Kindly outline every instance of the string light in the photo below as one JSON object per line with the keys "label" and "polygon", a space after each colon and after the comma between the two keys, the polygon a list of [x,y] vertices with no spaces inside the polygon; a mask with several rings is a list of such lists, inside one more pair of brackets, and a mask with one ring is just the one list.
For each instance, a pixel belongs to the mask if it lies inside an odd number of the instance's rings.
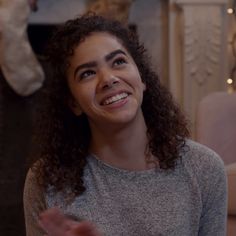
{"label": "string light", "polygon": [[231,85],[232,83],[233,85],[233,80],[230,78],[227,79],[227,84]]}
{"label": "string light", "polygon": [[[232,37],[232,40],[230,40],[230,46],[232,50],[232,53],[233,59],[235,62],[230,72],[229,77],[226,81],[229,86],[229,89],[233,91],[236,87],[235,88],[236,82],[236,33],[234,30],[234,33]],[[231,2],[230,0],[230,5],[227,10],[227,13],[231,15],[232,15],[233,18],[236,19],[236,0],[232,0]],[[231,19],[231,16],[230,17]]]}
{"label": "string light", "polygon": [[232,8],[228,8],[227,10],[228,14],[233,14],[234,13],[234,9]]}

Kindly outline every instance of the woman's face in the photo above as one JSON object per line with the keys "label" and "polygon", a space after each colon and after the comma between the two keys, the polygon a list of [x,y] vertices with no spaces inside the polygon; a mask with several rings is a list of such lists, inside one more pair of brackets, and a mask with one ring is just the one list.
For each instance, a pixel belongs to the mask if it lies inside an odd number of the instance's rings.
{"label": "woman's face", "polygon": [[90,35],[75,48],[74,54],[70,61],[70,66],[67,73],[69,87],[73,98],[70,106],[74,113],[79,115],[81,111],[87,115],[90,125],[101,126],[112,124],[126,124],[131,121],[142,115],[141,107],[145,86],[142,81],[137,67],[132,57],[115,36],[107,33],[96,32]]}

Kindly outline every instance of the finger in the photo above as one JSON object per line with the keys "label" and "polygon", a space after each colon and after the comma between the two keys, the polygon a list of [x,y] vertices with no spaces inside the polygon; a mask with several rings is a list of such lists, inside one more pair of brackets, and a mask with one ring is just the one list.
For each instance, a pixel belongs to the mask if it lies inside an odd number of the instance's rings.
{"label": "finger", "polygon": [[70,232],[74,234],[72,235],[76,235],[80,236],[78,235],[95,236],[100,236],[100,234],[94,224],[88,221],[82,221],[82,222],[78,224],[73,226],[70,231]]}
{"label": "finger", "polygon": [[48,235],[49,236],[67,236],[65,235],[72,236],[99,236],[101,235],[97,230],[94,224],[88,221],[75,221],[75,218],[70,216],[62,214],[60,210],[56,208],[51,208],[40,214],[39,219],[40,217],[39,224],[45,231]]}
{"label": "finger", "polygon": [[57,208],[51,208],[40,214],[39,219],[39,225],[51,236],[59,236],[61,235],[69,229],[69,227],[67,223],[68,220],[67,219]]}

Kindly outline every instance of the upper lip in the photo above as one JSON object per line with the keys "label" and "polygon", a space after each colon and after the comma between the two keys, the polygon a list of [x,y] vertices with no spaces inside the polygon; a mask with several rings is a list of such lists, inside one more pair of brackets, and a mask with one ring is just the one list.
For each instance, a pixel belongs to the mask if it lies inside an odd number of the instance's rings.
{"label": "upper lip", "polygon": [[132,94],[128,91],[126,90],[118,90],[120,91],[115,91],[111,93],[108,94],[101,99],[100,103],[101,105],[106,101],[104,100],[108,100],[107,99],[122,93],[127,93],[128,95]]}

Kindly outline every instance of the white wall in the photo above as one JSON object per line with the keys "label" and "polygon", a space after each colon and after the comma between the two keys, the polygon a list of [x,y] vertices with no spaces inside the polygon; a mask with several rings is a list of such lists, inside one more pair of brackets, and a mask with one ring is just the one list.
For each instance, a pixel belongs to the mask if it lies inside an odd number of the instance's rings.
{"label": "white wall", "polygon": [[137,25],[137,29],[141,40],[144,44],[151,58],[152,65],[154,70],[159,74],[162,82],[166,84],[168,79],[168,39],[167,35],[168,29],[168,21],[167,23],[168,18],[167,11],[168,1],[164,0],[165,1],[159,0],[135,0],[131,8],[129,22]]}

